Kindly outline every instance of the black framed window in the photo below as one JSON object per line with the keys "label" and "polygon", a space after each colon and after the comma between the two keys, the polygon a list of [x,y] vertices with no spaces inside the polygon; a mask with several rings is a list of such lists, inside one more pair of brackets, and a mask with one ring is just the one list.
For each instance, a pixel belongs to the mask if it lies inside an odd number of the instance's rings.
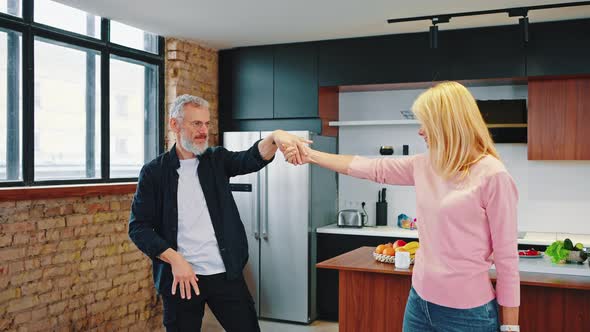
{"label": "black framed window", "polygon": [[18,186],[135,181],[141,165],[163,151],[164,141],[162,124],[164,111],[164,73],[163,38],[138,29],[117,23],[116,33],[120,38],[111,39],[111,21],[50,0],[0,0],[0,186]]}

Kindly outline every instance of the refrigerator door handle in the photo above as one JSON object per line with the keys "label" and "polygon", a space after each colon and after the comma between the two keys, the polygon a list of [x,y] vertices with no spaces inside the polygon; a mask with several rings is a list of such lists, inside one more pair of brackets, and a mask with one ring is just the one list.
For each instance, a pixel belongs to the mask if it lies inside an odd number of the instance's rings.
{"label": "refrigerator door handle", "polygon": [[[258,240],[260,239],[260,210],[261,206],[256,206],[253,210],[253,216],[252,229],[255,239]],[[255,189],[253,193],[255,197],[259,197],[258,196],[260,189],[260,182],[259,177],[256,177],[256,181],[258,182],[255,187]]]}
{"label": "refrigerator door handle", "polygon": [[268,210],[267,206],[268,200],[267,192],[268,182],[268,171],[266,167],[260,171],[262,173],[260,178],[261,182],[260,189],[260,204],[261,218],[257,219],[258,221],[258,227],[260,227],[260,222],[262,222],[262,239],[268,239]]}

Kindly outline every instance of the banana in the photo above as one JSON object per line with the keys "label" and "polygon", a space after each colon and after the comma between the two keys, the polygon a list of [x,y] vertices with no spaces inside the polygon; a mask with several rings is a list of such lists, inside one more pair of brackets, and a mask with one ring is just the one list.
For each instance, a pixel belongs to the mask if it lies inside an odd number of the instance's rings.
{"label": "banana", "polygon": [[409,251],[416,248],[416,249],[420,247],[419,242],[415,241],[413,241],[408,243],[401,248],[403,248],[407,251]]}
{"label": "banana", "polygon": [[416,253],[416,251],[420,248],[413,248],[409,250],[404,249],[403,247],[400,247],[395,249],[395,252],[408,252],[412,255]]}

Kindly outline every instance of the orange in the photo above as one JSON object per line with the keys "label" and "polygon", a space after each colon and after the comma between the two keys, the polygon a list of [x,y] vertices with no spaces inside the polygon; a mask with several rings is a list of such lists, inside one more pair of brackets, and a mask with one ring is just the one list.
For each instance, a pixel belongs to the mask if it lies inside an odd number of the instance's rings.
{"label": "orange", "polygon": [[382,244],[376,247],[378,248],[375,249],[375,253],[380,254],[382,254],[385,248],[388,248],[384,245]]}
{"label": "orange", "polygon": [[395,256],[395,249],[391,248],[393,247],[388,247],[383,250],[383,254],[389,256]]}

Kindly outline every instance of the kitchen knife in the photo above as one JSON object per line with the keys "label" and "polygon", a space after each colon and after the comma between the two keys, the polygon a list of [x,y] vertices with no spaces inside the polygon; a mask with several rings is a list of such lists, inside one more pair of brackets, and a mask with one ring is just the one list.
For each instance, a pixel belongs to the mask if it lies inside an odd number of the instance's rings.
{"label": "kitchen knife", "polygon": [[386,188],[383,188],[382,191],[381,198],[384,203],[386,200]]}

